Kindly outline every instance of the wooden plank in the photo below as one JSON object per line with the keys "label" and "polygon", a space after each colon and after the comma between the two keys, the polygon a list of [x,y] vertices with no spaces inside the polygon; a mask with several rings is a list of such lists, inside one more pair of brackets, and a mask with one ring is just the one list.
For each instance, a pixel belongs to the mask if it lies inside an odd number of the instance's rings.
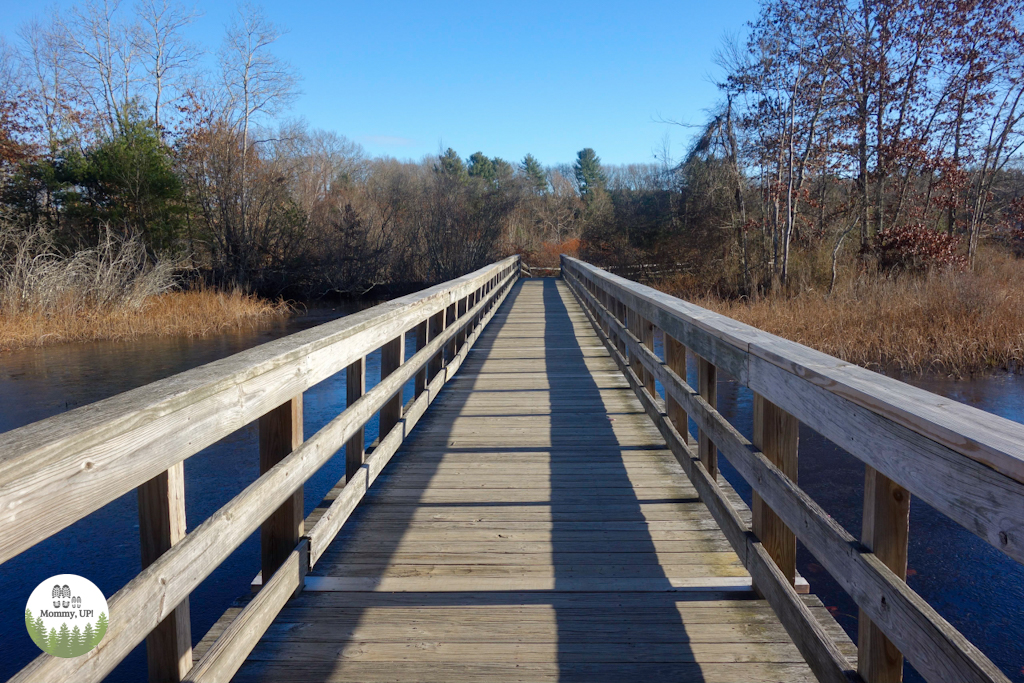
{"label": "wooden plank", "polygon": [[[178,604],[276,509],[281,506],[314,473],[406,382],[441,348],[463,329],[461,325],[453,325],[319,431],[230,501],[109,599],[110,623],[103,645],[78,658],[64,659],[42,655],[19,672],[11,681],[36,681],[49,682],[70,679],[81,681],[100,680],[150,632]],[[457,370],[457,363],[446,367],[446,378]]]}
{"label": "wooden plank", "polygon": [[[350,406],[360,399],[365,393],[365,356],[350,364],[346,370],[346,406]],[[346,478],[351,479],[358,471],[363,462],[365,455],[364,427],[360,427],[345,444],[346,462]]]}
{"label": "wooden plank", "polygon": [[[704,358],[698,355],[698,384],[700,396],[713,408],[717,406],[717,367]],[[698,440],[699,456],[712,479],[716,479],[718,475],[717,454],[717,447],[704,431],[700,430],[698,434]]]}
{"label": "wooden plank", "polygon": [[[856,602],[897,646],[926,678],[937,680],[1008,681],[992,662],[872,554],[861,551],[856,540],[826,513],[760,452],[751,449],[751,444],[678,377],[671,377],[655,356],[648,366],[662,375],[662,381],[690,411],[690,415],[711,437],[741,475],[759,491],[762,497]],[[642,345],[634,338],[629,340],[631,348],[642,354]]]}
{"label": "wooden plank", "polygon": [[185,678],[186,683],[216,683],[230,680],[241,666],[246,658],[290,597],[301,591],[308,561],[307,555],[308,543],[303,539],[277,569],[263,588],[239,613]]}
{"label": "wooden plank", "polygon": [[[798,475],[798,450],[799,424],[796,419],[756,393],[753,400],[753,443],[780,471],[796,483]],[[755,489],[752,495],[752,530],[783,575],[791,584],[795,585],[796,573],[796,536],[780,519]]]}
{"label": "wooden plank", "polygon": [[[179,463],[138,488],[138,506],[142,568],[146,568],[186,536],[186,519],[183,463]],[[149,683],[178,683],[192,666],[192,649],[189,600],[187,596],[146,638],[148,677]]]}
{"label": "wooden plank", "polygon": [[[267,517],[261,526],[261,569],[263,576],[271,576],[292,553],[304,533],[304,518],[303,489],[300,485],[290,497]],[[301,445],[303,440],[303,399],[301,394],[260,418],[259,423],[259,439],[260,475],[265,474]],[[295,590],[301,592],[301,581]]]}
{"label": "wooden plank", "polygon": [[[900,579],[906,581],[909,529],[910,493],[869,466],[866,465],[862,543]],[[860,656],[857,668],[864,680],[874,683],[900,683],[903,678],[903,654],[870,619],[862,610],[858,622]]]}
{"label": "wooden plank", "polygon": [[[404,345],[405,338],[404,334],[400,334],[394,339],[383,345],[381,349],[381,379],[385,378],[400,367],[404,361],[405,350]],[[379,415],[379,432],[382,438],[389,433],[394,426],[400,421],[402,412],[402,387],[382,408]]]}

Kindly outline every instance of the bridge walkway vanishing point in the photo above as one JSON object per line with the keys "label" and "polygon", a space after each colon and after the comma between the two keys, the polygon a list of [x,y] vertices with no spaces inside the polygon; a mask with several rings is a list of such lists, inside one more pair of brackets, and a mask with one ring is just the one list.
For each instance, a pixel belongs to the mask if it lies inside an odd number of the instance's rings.
{"label": "bridge walkway vanishing point", "polygon": [[[627,681],[812,681],[815,677],[769,605],[751,590],[751,579],[562,279],[519,280],[456,374],[447,385],[305,580],[305,590],[282,609],[233,681]],[[814,596],[804,596],[806,603],[855,663],[857,650]],[[746,508],[729,489],[732,504]],[[229,623],[240,605],[222,619]],[[194,653],[201,658],[208,641]]]}

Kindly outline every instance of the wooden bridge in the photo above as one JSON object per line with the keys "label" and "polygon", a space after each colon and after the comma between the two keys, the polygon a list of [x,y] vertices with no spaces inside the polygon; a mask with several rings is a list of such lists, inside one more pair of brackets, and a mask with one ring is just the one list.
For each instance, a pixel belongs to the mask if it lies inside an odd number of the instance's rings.
{"label": "wooden bridge", "polygon": [[[900,681],[904,655],[928,681],[1008,681],[1005,675],[905,583],[910,497],[917,496],[1019,562],[1024,560],[1024,427],[836,360],[563,256],[560,278],[524,279],[516,256],[453,281],[0,436],[0,563],[135,488],[138,492],[143,571],[109,599],[109,629],[97,649],[73,660],[41,655],[11,681],[99,681],[145,639],[151,681],[870,681]],[[261,476],[221,509],[186,534],[183,460],[256,419],[259,423]],[[855,540],[796,484],[797,429],[802,422],[866,462],[863,536]],[[255,530],[261,529],[262,567],[252,595],[243,596],[193,648],[188,595]],[[797,537],[861,608],[859,643],[852,643],[795,572]],[[346,373],[348,407],[322,430],[302,440],[302,392],[341,370]],[[715,410],[719,371],[754,391],[754,444],[749,442]],[[303,485],[323,464],[344,451],[347,475],[304,520]],[[755,490],[751,512],[717,472],[721,453]],[[381,348],[381,382],[366,391],[365,357]],[[363,428],[378,413],[381,438],[365,447]],[[687,382],[687,353],[696,360],[696,389]],[[655,328],[662,332],[664,357],[655,352]],[[413,400],[401,403],[405,385],[413,385]]]}

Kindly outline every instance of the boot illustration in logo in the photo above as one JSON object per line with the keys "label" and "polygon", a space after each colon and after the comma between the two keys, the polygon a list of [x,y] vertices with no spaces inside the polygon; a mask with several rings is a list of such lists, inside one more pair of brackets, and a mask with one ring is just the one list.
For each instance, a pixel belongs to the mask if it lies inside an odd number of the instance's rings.
{"label": "boot illustration in logo", "polygon": [[62,592],[60,585],[54,585],[52,591],[52,595],[54,608],[60,608],[60,600]]}
{"label": "boot illustration in logo", "polygon": [[71,595],[70,588],[65,584],[61,590],[62,603],[62,607],[65,608],[69,607],[70,603],[70,599]]}

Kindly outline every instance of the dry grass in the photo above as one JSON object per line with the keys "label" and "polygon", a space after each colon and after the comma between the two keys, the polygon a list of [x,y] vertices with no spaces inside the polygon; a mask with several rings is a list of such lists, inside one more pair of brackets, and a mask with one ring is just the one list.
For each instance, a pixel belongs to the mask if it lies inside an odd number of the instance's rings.
{"label": "dry grass", "polygon": [[[841,283],[831,295],[810,290],[791,297],[776,297],[754,301],[731,301],[711,296],[691,298],[694,303],[754,326],[856,364],[892,373],[913,374],[935,372],[956,376],[966,376],[1000,369],[1017,370],[1024,366],[1024,261],[993,251],[980,255],[977,273],[934,272],[924,277],[885,278],[862,275]],[[679,292],[670,282],[661,287],[671,293]]]}
{"label": "dry grass", "polygon": [[224,293],[206,290],[168,292],[148,297],[136,307],[121,306],[115,307],[59,307],[54,311],[24,310],[14,313],[0,312],[0,351],[76,341],[101,340],[128,340],[149,335],[203,336],[256,325],[289,316],[290,308],[282,302],[271,302],[238,292]]}

